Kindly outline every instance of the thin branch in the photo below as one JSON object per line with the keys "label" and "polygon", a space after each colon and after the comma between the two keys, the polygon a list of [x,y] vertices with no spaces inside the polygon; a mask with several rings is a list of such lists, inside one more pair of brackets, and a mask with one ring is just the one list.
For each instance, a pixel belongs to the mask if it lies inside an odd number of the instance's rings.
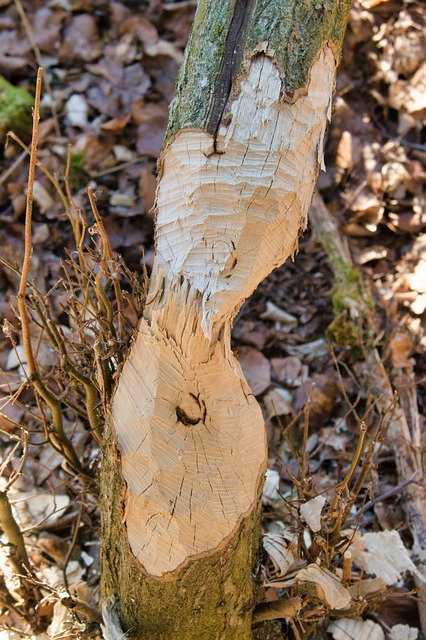
{"label": "thin branch", "polygon": [[75,521],[74,521],[72,538],[64,561],[63,572],[63,577],[66,590],[69,591],[69,586],[67,574],[67,569],[70,558],[75,546],[77,539],[80,525],[82,513],[82,509],[80,505],[80,508]]}
{"label": "thin branch", "polygon": [[0,525],[9,543],[13,548],[11,555],[12,557],[12,561],[18,574],[26,574],[30,569],[30,564],[25,545],[23,536],[19,526],[14,517],[6,491],[0,491]]}
{"label": "thin branch", "polygon": [[36,363],[32,346],[29,315],[26,301],[26,297],[32,252],[32,218],[34,179],[37,162],[37,153],[40,111],[40,105],[43,71],[40,67],[37,73],[35,100],[33,115],[33,130],[30,157],[26,204],[24,242],[24,257],[18,293],[18,308],[21,321],[22,333],[22,340],[26,357],[29,376],[34,388],[47,404],[51,410],[53,427],[54,431],[49,433],[49,439],[53,440],[72,468],[81,475],[85,475],[79,459],[71,443],[64,432],[61,405],[51,390],[41,380]]}

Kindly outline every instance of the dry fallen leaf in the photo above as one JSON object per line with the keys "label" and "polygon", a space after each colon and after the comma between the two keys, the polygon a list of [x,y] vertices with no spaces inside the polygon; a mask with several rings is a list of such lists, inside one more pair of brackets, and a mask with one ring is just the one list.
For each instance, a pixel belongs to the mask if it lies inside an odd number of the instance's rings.
{"label": "dry fallen leaf", "polygon": [[418,233],[426,224],[426,214],[422,210],[418,211],[414,211],[414,206],[412,211],[396,213],[389,212],[389,219],[392,225],[392,228],[401,233]]}
{"label": "dry fallen leaf", "polygon": [[418,629],[405,624],[397,624],[391,628],[389,636],[390,640],[417,640],[419,633]]}
{"label": "dry fallen leaf", "polygon": [[262,541],[263,547],[271,560],[274,568],[273,575],[276,577],[283,577],[287,572],[290,566],[294,563],[295,559],[293,552],[296,549],[292,549],[288,542],[293,540],[292,534],[284,533],[268,533],[264,535]]}
{"label": "dry fallen leaf", "polygon": [[113,596],[102,604],[102,611],[103,623],[101,626],[104,640],[123,640],[126,634],[123,633],[118,615],[115,609],[115,601]]}
{"label": "dry fallen leaf", "polygon": [[148,75],[139,63],[125,66],[116,58],[110,59],[101,59],[97,65],[90,65],[90,71],[95,74],[101,76],[100,80],[90,86],[87,92],[87,98],[90,106],[112,119],[118,119],[111,125],[114,130],[118,126],[122,127],[126,120],[120,120],[133,113],[135,105],[142,100],[151,85],[151,81]]}
{"label": "dry fallen leaf", "polygon": [[53,199],[43,184],[39,181],[35,179],[33,187],[34,190],[33,195],[34,200],[38,207],[41,213],[45,214],[54,207],[54,201]]}
{"label": "dry fallen leaf", "polygon": [[[100,125],[101,130],[110,132],[115,133],[121,133],[128,123],[132,114],[128,113],[123,116],[114,118]],[[129,149],[125,148],[125,154],[130,157],[125,158],[120,158],[120,161],[126,161],[130,160],[132,155]],[[117,160],[117,151],[115,145],[113,149]]]}
{"label": "dry fallen leaf", "polygon": [[265,476],[265,481],[263,489],[263,500],[275,500],[280,499],[279,489],[280,477],[278,471],[271,469],[267,469]]}
{"label": "dry fallen leaf", "polygon": [[353,136],[351,132],[345,130],[343,131],[337,147],[336,156],[336,165],[341,172],[347,171],[352,169],[359,163],[361,156],[361,144],[359,139]]}
{"label": "dry fallen leaf", "polygon": [[423,119],[425,114],[426,108],[426,63],[425,61],[416,72],[409,80],[398,80],[389,86],[389,106],[397,110],[404,110],[409,114],[419,119]]}
{"label": "dry fallen leaf", "polygon": [[18,406],[14,401],[14,395],[4,395],[0,393],[0,429],[7,431],[14,429],[16,424],[19,424],[25,413],[24,408]]}
{"label": "dry fallen leaf", "polygon": [[354,562],[364,569],[366,572],[382,578],[387,585],[392,585],[396,583],[406,571],[416,575],[420,580],[424,581],[424,579],[413,563],[410,557],[409,552],[405,547],[397,531],[393,530],[392,531],[370,532],[362,536],[359,531],[349,533],[353,537],[353,541],[349,548]]}
{"label": "dry fallen leaf", "polygon": [[[159,154],[163,143],[164,133],[166,128],[168,116],[168,105],[163,100],[159,103],[147,103],[143,101],[139,101],[139,103],[135,103],[132,114],[135,121],[138,125],[137,140],[136,144],[138,153],[156,158]],[[139,104],[139,108],[135,107]]]}
{"label": "dry fallen leaf", "polygon": [[267,419],[270,420],[270,419],[284,415],[294,414],[292,406],[292,398],[290,393],[286,389],[278,388],[273,388],[264,397],[262,402],[264,406]]}
{"label": "dry fallen leaf", "polygon": [[[64,578],[63,569],[56,565],[49,566],[46,566],[41,569],[39,573],[42,581],[54,588],[59,588],[63,586],[64,582]],[[82,578],[86,571],[86,568],[81,566],[78,560],[70,560],[66,566],[66,573],[68,584],[73,585],[81,581]]]}
{"label": "dry fallen leaf", "polygon": [[269,386],[271,382],[271,368],[269,360],[259,351],[254,348],[246,346],[238,348],[238,359],[244,374],[253,394],[257,396],[264,392]]}
{"label": "dry fallen leaf", "polygon": [[315,359],[323,356],[328,353],[328,347],[327,342],[321,338],[304,344],[296,345],[283,344],[283,349],[291,355],[303,358],[308,362],[310,362]]}
{"label": "dry fallen leaf", "polygon": [[102,44],[100,39],[95,16],[87,13],[81,13],[73,17],[65,27],[63,43],[59,52],[59,58],[62,63],[70,63],[74,64],[78,61],[88,62],[96,59],[101,53]]}
{"label": "dry fallen leaf", "polygon": [[403,331],[398,331],[392,338],[389,345],[390,347],[393,366],[398,369],[410,366],[409,360],[413,346],[412,341],[408,333]]}
{"label": "dry fallen leaf", "polygon": [[334,640],[385,640],[385,635],[380,625],[370,620],[363,620],[360,618],[342,618],[331,623],[327,629],[328,632],[331,633]]}
{"label": "dry fallen leaf", "polygon": [[52,533],[42,532],[37,541],[37,548],[42,551],[55,561],[61,568],[67,559],[70,549],[70,545],[68,541]]}
{"label": "dry fallen leaf", "polygon": [[41,524],[45,525],[54,523],[64,512],[69,506],[71,501],[68,495],[57,492],[50,492],[35,488],[30,491],[20,491],[13,486],[9,492],[13,513],[21,529],[28,529],[33,528]]}
{"label": "dry fallen leaf", "polygon": [[426,257],[422,257],[417,264],[412,274],[408,275],[408,281],[411,289],[420,293],[426,293]]}
{"label": "dry fallen leaf", "polygon": [[290,356],[282,358],[272,358],[271,363],[272,369],[278,381],[288,386],[299,386],[300,382],[300,377],[302,373],[302,368],[303,366],[301,360],[295,356]]}
{"label": "dry fallen leaf", "polygon": [[326,501],[323,495],[319,495],[314,498],[300,505],[299,509],[302,517],[312,532],[316,532],[320,531],[321,527],[321,513]]}
{"label": "dry fallen leaf", "polygon": [[410,308],[413,312],[414,314],[418,315],[422,315],[426,308],[426,293],[422,293],[422,294],[417,295],[414,301],[410,304]]}
{"label": "dry fallen leaf", "polygon": [[295,396],[295,403],[294,407],[296,412],[300,411],[306,406],[311,424],[317,427],[323,427],[331,414],[338,395],[338,386],[335,379],[334,372],[326,373],[316,374],[304,381],[303,386],[298,387]]}
{"label": "dry fallen leaf", "polygon": [[272,332],[270,328],[265,323],[261,322],[248,321],[242,320],[236,324],[233,333],[235,339],[244,344],[256,347],[257,349],[262,350],[264,347],[267,339]]}
{"label": "dry fallen leaf", "polygon": [[56,601],[54,607],[54,612],[52,621],[48,628],[48,637],[52,640],[61,640],[65,638],[75,638],[75,631],[78,627],[82,634],[87,626],[83,623],[72,620],[72,614],[69,608],[65,607],[60,601]]}
{"label": "dry fallen leaf", "polygon": [[351,601],[351,597],[348,591],[339,581],[336,576],[327,570],[320,567],[316,564],[311,564],[297,573],[296,578],[299,582],[311,582],[317,584],[317,594],[320,600],[326,603],[330,608],[339,610],[347,608]]}
{"label": "dry fallen leaf", "polygon": [[88,105],[86,100],[84,96],[76,93],[71,95],[67,101],[65,106],[66,116],[67,122],[72,126],[84,128],[88,123]]}
{"label": "dry fallen leaf", "polygon": [[385,582],[380,578],[370,578],[362,579],[349,586],[348,590],[354,600],[358,600],[360,598],[364,598],[372,594],[382,593],[385,592],[387,588]]}
{"label": "dry fallen leaf", "polygon": [[380,245],[368,245],[355,254],[354,256],[356,264],[363,265],[375,260],[378,260],[386,257],[388,253],[388,249]]}

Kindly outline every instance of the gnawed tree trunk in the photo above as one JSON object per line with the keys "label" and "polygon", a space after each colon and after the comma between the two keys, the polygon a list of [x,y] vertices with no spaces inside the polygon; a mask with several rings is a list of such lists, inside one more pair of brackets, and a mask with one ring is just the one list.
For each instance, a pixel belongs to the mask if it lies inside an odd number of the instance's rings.
{"label": "gnawed tree trunk", "polygon": [[133,638],[189,640],[245,640],[251,637],[252,608],[255,602],[253,580],[259,534],[259,502],[266,464],[266,442],[262,413],[230,348],[231,324],[240,307],[262,279],[297,250],[299,233],[306,227],[306,217],[323,151],[323,140],[330,109],[335,72],[350,1],[282,0],[200,0],[194,26],[176,90],[160,164],[160,179],[157,196],[156,251],[147,304],[135,341],[119,378],[106,431],[102,469],[102,595],[116,595],[123,626]]}

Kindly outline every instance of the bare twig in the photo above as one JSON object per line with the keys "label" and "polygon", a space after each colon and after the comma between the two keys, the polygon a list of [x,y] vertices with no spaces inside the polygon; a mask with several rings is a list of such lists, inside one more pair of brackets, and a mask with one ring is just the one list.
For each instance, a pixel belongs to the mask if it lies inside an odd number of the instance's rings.
{"label": "bare twig", "polygon": [[49,437],[60,451],[73,469],[78,473],[84,475],[83,468],[71,443],[64,432],[61,405],[53,393],[43,382],[39,374],[32,346],[29,315],[27,309],[26,296],[32,253],[32,240],[31,236],[32,226],[33,192],[37,154],[41,93],[43,70],[39,67],[37,75],[35,101],[33,115],[33,130],[31,146],[26,205],[24,257],[20,282],[18,292],[18,306],[22,330],[22,338],[30,380],[38,394],[42,397],[51,410],[52,416],[53,431],[49,433]]}
{"label": "bare twig", "polygon": [[[98,209],[95,197],[91,188],[89,188],[87,192],[92,210],[95,218],[98,232],[100,236],[103,248],[101,262],[105,277],[111,278],[113,282],[116,304],[117,302],[117,309],[119,333],[120,338],[122,335],[122,324],[124,315],[123,310],[123,301],[121,288],[116,274],[111,274],[111,267],[113,263],[113,257],[111,245]],[[112,324],[111,331],[111,335],[114,335],[115,331]],[[109,262],[110,268],[108,268],[107,260]]]}
{"label": "bare twig", "polygon": [[302,607],[302,601],[301,597],[296,597],[287,600],[261,603],[256,608],[253,614],[253,620],[255,623],[263,621],[284,618],[291,618],[296,616]]}
{"label": "bare twig", "polygon": [[12,449],[15,453],[16,447],[22,445],[22,453],[18,469],[14,470],[10,475],[10,477],[3,490],[6,493],[13,485],[17,479],[21,476],[22,472],[27,460],[28,454],[28,432],[22,428],[22,437],[20,442]]}
{"label": "bare twig", "polygon": [[342,580],[342,584],[345,588],[348,585],[351,579],[352,567],[352,555],[350,551],[346,550],[343,555],[343,565]]}
{"label": "bare twig", "polygon": [[102,616],[99,610],[88,603],[73,595],[65,594],[60,597],[60,603],[71,611],[75,613],[83,616],[87,621],[98,624],[102,623]]}
{"label": "bare twig", "polygon": [[63,576],[65,587],[68,592],[69,588],[67,573],[68,564],[75,546],[77,540],[81,519],[82,511],[81,506],[80,508],[73,526],[73,532],[70,544],[64,561],[63,572]]}
{"label": "bare twig", "polygon": [[18,574],[26,574],[30,569],[30,564],[25,545],[22,533],[14,517],[6,491],[0,491],[0,524],[10,545],[13,546],[11,556],[15,569]]}

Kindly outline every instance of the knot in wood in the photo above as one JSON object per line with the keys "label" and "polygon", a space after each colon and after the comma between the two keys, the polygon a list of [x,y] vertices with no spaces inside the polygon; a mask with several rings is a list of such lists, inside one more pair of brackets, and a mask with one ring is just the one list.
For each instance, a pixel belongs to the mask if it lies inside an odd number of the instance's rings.
{"label": "knot in wood", "polygon": [[187,426],[194,425],[205,421],[206,414],[206,410],[204,402],[200,401],[199,397],[191,393],[189,393],[179,404],[176,408],[176,414],[178,421]]}

